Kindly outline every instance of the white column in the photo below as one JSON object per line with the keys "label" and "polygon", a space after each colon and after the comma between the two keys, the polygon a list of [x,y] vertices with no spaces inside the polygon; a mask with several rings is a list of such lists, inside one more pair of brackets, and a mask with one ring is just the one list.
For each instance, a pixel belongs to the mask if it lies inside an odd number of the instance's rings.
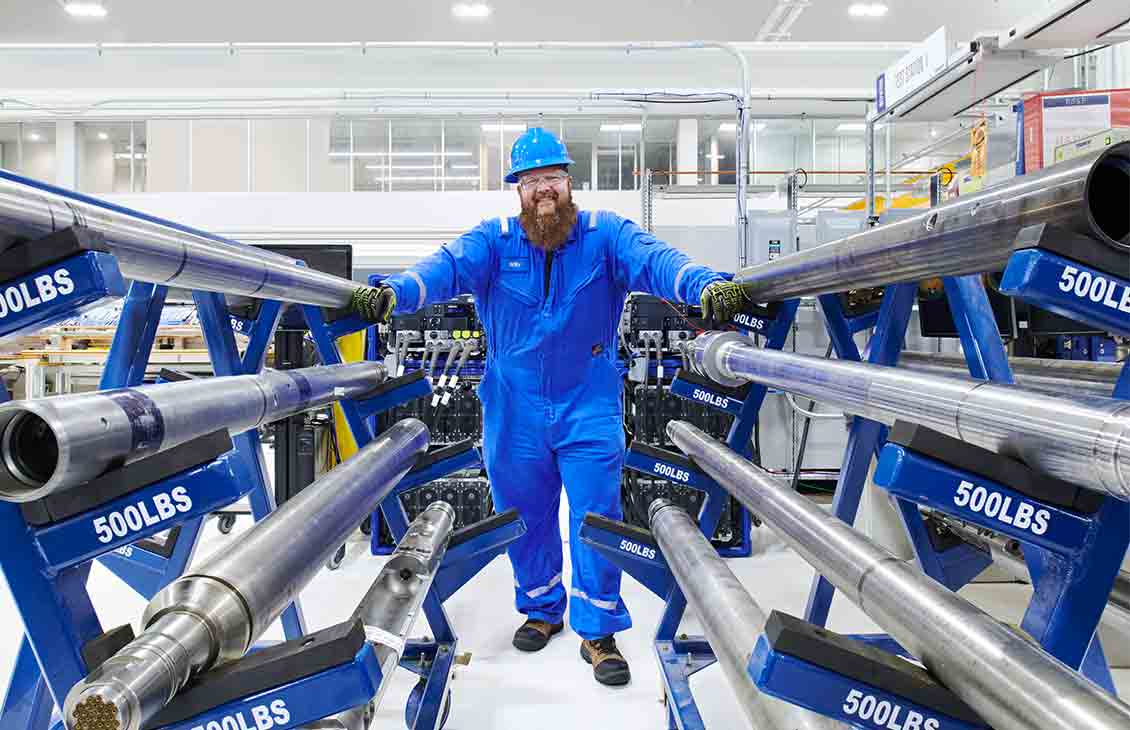
{"label": "white column", "polygon": [[[698,119],[679,119],[677,123],[676,150],[676,169],[680,171],[695,171],[698,167]],[[673,180],[673,184],[680,185],[695,185],[698,181],[697,175],[689,174],[683,174],[678,176]]]}
{"label": "white column", "polygon": [[78,188],[78,143],[76,129],[76,124],[73,120],[56,122],[55,137],[56,177],[55,182],[61,187],[74,190]]}

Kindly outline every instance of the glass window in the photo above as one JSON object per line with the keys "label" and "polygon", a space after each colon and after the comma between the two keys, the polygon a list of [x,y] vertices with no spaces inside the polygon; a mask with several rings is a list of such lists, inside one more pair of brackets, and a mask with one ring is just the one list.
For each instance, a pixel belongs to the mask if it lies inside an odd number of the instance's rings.
{"label": "glass window", "polygon": [[698,169],[704,172],[701,176],[704,183],[710,185],[736,185],[736,156],[735,152],[736,134],[736,123],[733,119],[707,118],[699,121],[698,130]]}
{"label": "glass window", "polygon": [[562,138],[575,164],[571,169],[574,190],[590,190],[595,189],[594,167],[595,163],[594,146],[600,133],[601,122],[597,119],[574,118],[562,120]]}
{"label": "glass window", "polygon": [[303,119],[263,119],[252,121],[252,182],[251,189],[257,192],[304,192],[307,188],[307,122]]}
{"label": "glass window", "polygon": [[249,188],[249,120],[218,119],[214,120],[194,120],[191,124],[191,188],[193,192],[246,192]]}
{"label": "glass window", "polygon": [[799,167],[814,169],[812,163],[812,128],[810,120],[779,119],[775,120],[751,120],[751,143],[753,147],[751,158],[751,168],[757,171],[752,177],[751,184],[774,185],[789,172]]}
{"label": "glass window", "polygon": [[79,147],[79,190],[91,193],[127,193],[144,191],[147,159],[144,122],[115,122],[111,123],[81,123],[76,126],[76,134]]}
{"label": "glass window", "polygon": [[20,172],[28,177],[41,181],[54,182],[56,174],[55,127],[54,123],[22,123],[19,140],[21,148]]}
{"label": "glass window", "polygon": [[309,119],[309,191],[314,192],[349,192],[351,183],[352,160],[349,155],[349,121],[324,119]]}
{"label": "glass window", "polygon": [[646,167],[656,172],[653,176],[653,184],[671,184],[673,176],[666,173],[675,168],[677,163],[676,150],[676,121],[671,119],[665,120],[649,119],[646,124],[645,157]]}
{"label": "glass window", "polygon": [[20,165],[20,123],[1,123],[0,128],[0,167],[12,171],[19,171]]}
{"label": "glass window", "polygon": [[352,161],[354,191],[369,191],[384,192],[389,190],[392,173],[390,169],[389,144],[390,129],[388,120],[357,120],[347,123],[348,132],[346,154]]}
{"label": "glass window", "polygon": [[392,146],[386,167],[390,184],[389,189],[396,191],[441,191],[444,176],[443,125],[440,120],[425,118],[410,119],[395,119],[391,121],[391,132]]}
{"label": "glass window", "polygon": [[484,135],[479,121],[459,119],[443,121],[444,148],[442,189],[450,191],[457,190],[487,190],[490,167],[484,164],[485,154]]}

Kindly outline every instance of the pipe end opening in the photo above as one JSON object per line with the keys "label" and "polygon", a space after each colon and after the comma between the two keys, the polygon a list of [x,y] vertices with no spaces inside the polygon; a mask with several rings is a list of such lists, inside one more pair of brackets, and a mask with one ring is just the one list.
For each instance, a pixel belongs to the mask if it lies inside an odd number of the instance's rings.
{"label": "pipe end opening", "polygon": [[1107,150],[1094,165],[1088,178],[1086,196],[1089,216],[1096,231],[1101,233],[1104,242],[1125,252],[1130,252],[1130,143],[1122,143]]}
{"label": "pipe end opening", "polygon": [[16,498],[44,487],[54,475],[59,462],[59,446],[55,433],[46,420],[34,412],[18,411],[3,424],[0,439],[0,452],[2,456],[3,470],[0,474],[0,496]]}

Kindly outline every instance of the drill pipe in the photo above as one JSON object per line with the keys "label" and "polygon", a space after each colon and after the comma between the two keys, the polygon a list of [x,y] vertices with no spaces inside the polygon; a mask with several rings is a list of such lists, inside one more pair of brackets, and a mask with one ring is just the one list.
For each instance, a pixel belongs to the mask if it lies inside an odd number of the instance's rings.
{"label": "drill pipe", "polygon": [[[1112,363],[1054,360],[1040,358],[1010,357],[1008,361],[1016,384],[1027,389],[1047,393],[1086,396],[1110,397],[1121,372],[1122,364]],[[964,356],[955,354],[912,351],[903,351],[899,357],[899,366],[917,372],[951,377],[970,378],[969,371]]]}
{"label": "drill pipe", "polygon": [[946,589],[801,495],[687,422],[671,421],[666,429],[670,438],[701,468],[781,536],[784,541],[924,664],[933,674],[997,730],[1123,730],[1130,727],[1130,708],[1042,650],[1039,646]]}
{"label": "drill pipe", "polygon": [[1106,398],[1072,398],[1035,392],[1017,386],[939,376],[852,361],[830,360],[758,348],[737,333],[708,333],[693,342],[694,361],[710,377],[729,386],[751,381],[785,390],[888,425],[899,419],[918,424],[971,444],[1021,460],[1036,470],[1125,500],[1130,499],[1130,403]]}
{"label": "drill pipe", "polygon": [[75,487],[113,468],[164,450],[224,427],[235,434],[337,399],[365,395],[387,378],[383,364],[363,362],[280,371],[267,370],[257,374],[191,380],[88,393],[10,402],[0,405],[0,500],[23,502],[39,499],[47,494]]}
{"label": "drill pipe", "polygon": [[[423,601],[440,567],[455,524],[455,510],[446,502],[438,501],[433,503],[414,520],[403,538],[353,613],[353,618],[362,620],[368,640],[373,643],[382,668],[382,676],[388,678],[398,665],[408,633],[414,624]],[[383,680],[372,704],[378,707],[388,683]]]}
{"label": "drill pipe", "polygon": [[763,632],[767,617],[734,575],[686,511],[665,499],[657,499],[649,505],[650,527],[674,576],[690,604],[701,619],[706,636],[749,722],[749,727],[761,730],[829,730],[843,728],[842,724],[784,701],[762,694],[748,673],[748,665],[759,636]]}
{"label": "drill pipe", "polygon": [[297,596],[356,527],[359,515],[372,513],[429,445],[428,427],[414,418],[400,421],[255,526],[235,543],[210,556],[189,575],[183,576],[159,592],[144,609],[142,634],[70,690],[64,703],[64,719],[69,730],[138,730],[176,695],[190,678],[217,665],[239,658]]}
{"label": "drill pipe", "polygon": [[1103,243],[1123,253],[1130,252],[1130,218],[1127,213],[1127,199],[1130,194],[1130,143],[1123,143],[1085,157],[1059,164],[925,211],[919,215],[851,235],[832,242],[737,271],[735,278],[754,301],[772,301],[931,278],[1001,270],[1014,250],[1032,245],[1016,240],[1022,229],[1037,224],[1056,225]]}
{"label": "drill pipe", "polygon": [[38,238],[69,227],[82,226],[103,235],[123,274],[132,279],[187,288],[331,307],[346,307],[358,285],[349,280],[299,265],[294,259],[63,189],[0,170],[0,231],[9,236]]}

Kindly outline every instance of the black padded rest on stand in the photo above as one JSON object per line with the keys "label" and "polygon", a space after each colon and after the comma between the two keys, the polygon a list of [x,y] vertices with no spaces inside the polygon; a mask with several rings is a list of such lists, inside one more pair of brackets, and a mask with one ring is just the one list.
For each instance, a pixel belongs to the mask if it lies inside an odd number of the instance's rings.
{"label": "black padded rest on stand", "polygon": [[109,630],[86,642],[81,649],[82,658],[88,672],[95,670],[135,638],[133,630],[131,625],[127,624]]}
{"label": "black padded rest on stand", "polygon": [[25,520],[33,527],[60,521],[87,511],[190,468],[207,463],[232,450],[233,445],[227,429],[221,429],[167,450],[107,472],[84,485],[50,495],[39,500],[19,505]]}
{"label": "black padded rest on stand", "polygon": [[598,529],[604,530],[636,542],[658,548],[658,544],[653,535],[649,530],[623,522],[592,513],[587,513],[584,519],[584,523]]}
{"label": "black padded rest on stand", "polygon": [[1124,251],[1117,250],[1096,239],[1083,235],[1071,230],[1047,224],[1037,224],[1021,230],[1017,235],[1016,244],[1028,248],[1036,248],[1083,264],[1101,271],[1124,279],[1128,278],[1128,260]]}
{"label": "black padded rest on stand", "polygon": [[287,684],[352,661],[365,642],[363,623],[359,619],[342,623],[312,634],[252,653],[240,659],[205,673],[193,680],[161,711],[143,727],[147,730],[185,721],[213,708]]}
{"label": "black padded rest on stand", "polygon": [[747,383],[737,387],[728,387],[688,369],[680,368],[675,372],[675,378],[703,388],[715,393],[740,401],[744,402],[748,396],[753,383]]}
{"label": "black padded rest on stand", "polygon": [[101,234],[82,227],[73,227],[57,231],[41,239],[16,242],[4,250],[0,259],[0,283],[21,277],[39,270],[45,267],[87,251],[110,252]]}
{"label": "black padded rest on stand", "polygon": [[655,460],[665,462],[683,467],[698,474],[705,474],[687,457],[683,454],[655,447],[645,443],[633,440],[628,449]]}
{"label": "black padded rest on stand", "polygon": [[465,526],[455,531],[449,540],[449,549],[504,525],[512,523],[519,519],[519,514],[516,508],[512,508],[501,513],[493,515],[470,525]]}
{"label": "black padded rest on stand", "polygon": [[388,393],[396,389],[426,378],[423,369],[413,371],[403,376],[391,379],[387,379],[372,390],[356,399],[362,401],[372,399]]}
{"label": "black padded rest on stand", "polygon": [[445,460],[474,449],[474,439],[468,439],[437,449],[429,451],[419,456],[414,465],[407,474],[418,472]]}
{"label": "black padded rest on stand", "polygon": [[824,629],[790,615],[773,610],[766,624],[764,634],[769,645],[775,652],[788,655],[857,681],[876,687],[914,703],[971,724],[983,726],[984,722],[968,705],[941,684],[926,670],[908,661],[865,643]]}
{"label": "black padded rest on stand", "polygon": [[897,421],[889,432],[888,441],[957,468],[992,480],[1029,497],[1062,508],[1086,514],[1096,513],[1105,499],[1103,495],[1052,477],[1036,473],[1020,461],[958,440],[916,424]]}

